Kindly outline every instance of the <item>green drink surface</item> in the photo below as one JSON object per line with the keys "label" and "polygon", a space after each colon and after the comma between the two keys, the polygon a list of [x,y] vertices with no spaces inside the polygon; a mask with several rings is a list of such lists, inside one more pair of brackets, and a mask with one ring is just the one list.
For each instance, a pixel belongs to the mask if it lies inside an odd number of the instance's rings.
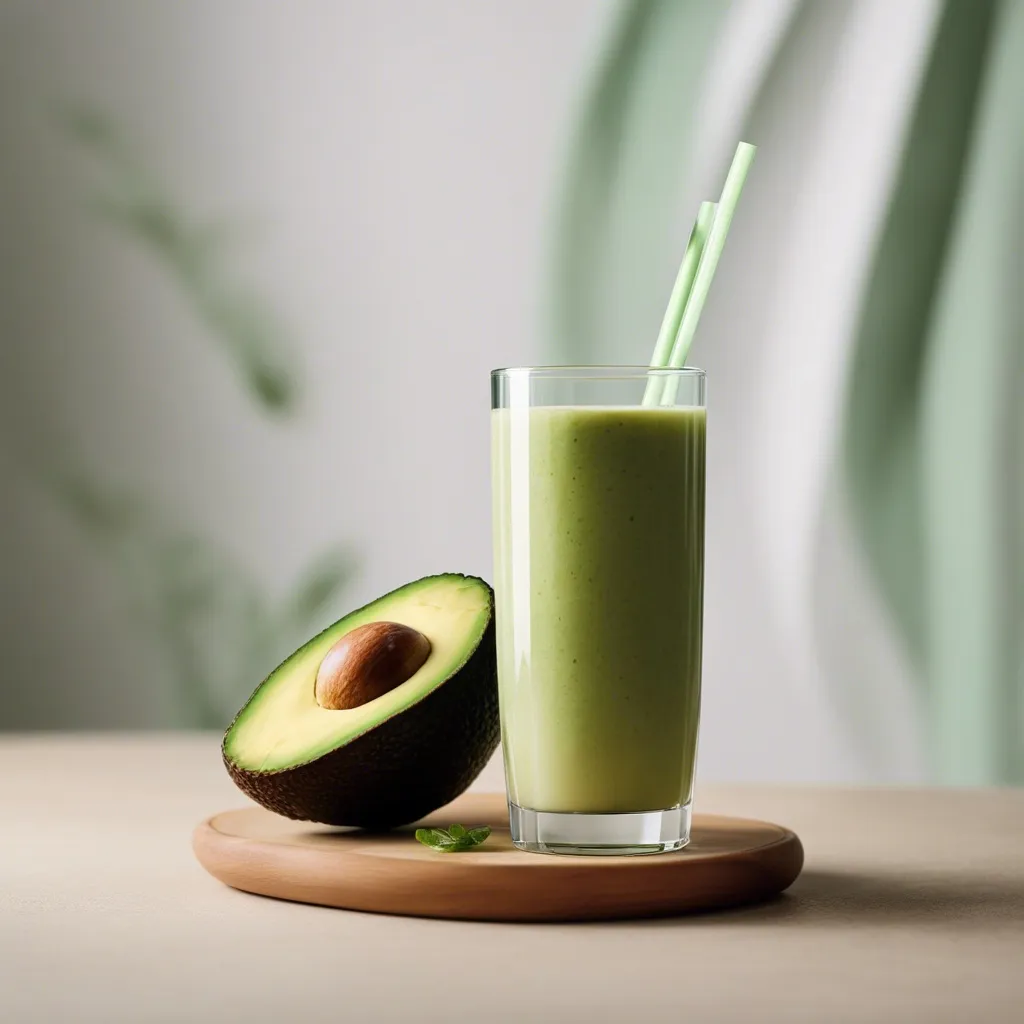
{"label": "green drink surface", "polygon": [[499,679],[505,763],[510,796],[519,806],[542,811],[604,813],[656,810],[690,802],[699,718],[703,593],[706,413],[701,408],[561,406],[495,410],[492,414],[493,507]]}

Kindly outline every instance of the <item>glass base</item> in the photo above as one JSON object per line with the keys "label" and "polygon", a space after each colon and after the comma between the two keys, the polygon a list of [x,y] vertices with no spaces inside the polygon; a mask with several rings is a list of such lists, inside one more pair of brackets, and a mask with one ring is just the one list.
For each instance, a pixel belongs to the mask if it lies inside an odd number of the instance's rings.
{"label": "glass base", "polygon": [[521,807],[510,801],[509,806],[512,841],[517,848],[528,852],[567,855],[600,856],[622,856],[654,854],[679,850],[690,840],[691,804],[679,805],[663,810],[629,813],[565,813],[538,811]]}

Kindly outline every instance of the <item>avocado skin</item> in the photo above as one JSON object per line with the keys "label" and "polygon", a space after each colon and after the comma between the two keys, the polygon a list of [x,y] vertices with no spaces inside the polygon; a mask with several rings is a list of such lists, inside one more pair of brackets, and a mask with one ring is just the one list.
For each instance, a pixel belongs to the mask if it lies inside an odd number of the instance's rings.
{"label": "avocado skin", "polygon": [[490,621],[477,647],[464,666],[416,704],[382,722],[344,746],[301,765],[270,772],[255,772],[238,768],[224,753],[224,763],[235,784],[247,795],[267,809],[293,819],[382,830],[414,822],[454,799],[468,788],[493,755],[500,738],[493,597]]}

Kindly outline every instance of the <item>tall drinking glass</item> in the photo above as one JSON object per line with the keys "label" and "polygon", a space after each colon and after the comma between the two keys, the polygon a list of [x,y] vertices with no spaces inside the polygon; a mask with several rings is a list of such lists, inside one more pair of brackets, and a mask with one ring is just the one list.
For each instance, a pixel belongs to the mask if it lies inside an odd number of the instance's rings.
{"label": "tall drinking glass", "polygon": [[578,366],[504,369],[492,372],[492,487],[501,723],[512,837],[518,848],[535,852],[586,854],[655,853],[679,849],[688,842],[700,703],[705,507],[705,373],[698,369],[650,370],[645,367]]}

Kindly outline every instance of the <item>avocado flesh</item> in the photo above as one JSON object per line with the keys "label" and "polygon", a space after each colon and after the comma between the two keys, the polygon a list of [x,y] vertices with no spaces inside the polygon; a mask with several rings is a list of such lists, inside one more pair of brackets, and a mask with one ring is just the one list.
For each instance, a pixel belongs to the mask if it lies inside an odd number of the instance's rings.
{"label": "avocado flesh", "polygon": [[[328,823],[385,827],[413,821],[454,798],[468,786],[492,755],[499,738],[492,590],[481,579],[450,574],[415,581],[342,618],[290,657],[258,688],[227,731],[223,746],[224,760],[235,782],[249,795],[272,810],[291,817]],[[315,699],[315,678],[321,661],[331,647],[349,631],[372,621],[395,621],[419,630],[432,642],[429,657],[410,678],[382,696],[351,710],[322,709]]]}

